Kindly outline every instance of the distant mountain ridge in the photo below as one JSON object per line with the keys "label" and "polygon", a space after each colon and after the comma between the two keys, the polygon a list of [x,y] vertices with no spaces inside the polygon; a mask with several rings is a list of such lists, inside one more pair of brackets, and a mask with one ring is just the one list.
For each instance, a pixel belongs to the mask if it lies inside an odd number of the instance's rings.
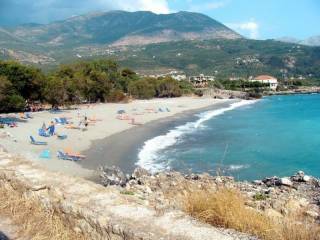
{"label": "distant mountain ridge", "polygon": [[[19,39],[23,42],[46,46],[69,46],[98,44],[119,45],[133,45],[185,40],[206,39],[224,38],[229,39],[233,39],[242,38],[242,36],[222,24],[207,16],[199,13],[183,12],[168,14],[158,14],[143,11],[135,12],[113,11],[102,13],[94,13],[75,17],[45,25],[33,24],[26,24],[12,28],[2,28],[9,34],[13,39]],[[4,41],[1,33],[0,35],[0,42]]]}
{"label": "distant mountain ridge", "polygon": [[310,46],[320,46],[320,35],[316,36],[313,36],[303,40],[300,40],[295,38],[287,37],[283,37],[276,40],[278,40],[284,42],[300,44]]}

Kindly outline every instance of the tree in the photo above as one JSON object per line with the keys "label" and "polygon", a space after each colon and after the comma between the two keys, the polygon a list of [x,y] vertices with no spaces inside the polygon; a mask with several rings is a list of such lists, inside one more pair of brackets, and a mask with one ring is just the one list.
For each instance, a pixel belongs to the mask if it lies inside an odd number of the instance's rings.
{"label": "tree", "polygon": [[45,96],[47,101],[53,106],[51,107],[57,107],[60,105],[64,104],[68,97],[67,93],[63,79],[59,78],[55,76],[51,76],[48,80],[44,89]]}
{"label": "tree", "polygon": [[147,80],[143,79],[142,79],[130,83],[128,88],[129,90],[129,92],[133,97],[141,99],[149,99],[154,97],[156,93],[156,92],[153,85],[148,82]]}
{"label": "tree", "polygon": [[178,81],[170,77],[166,77],[164,78],[159,80],[159,83],[157,87],[157,96],[160,97],[180,97],[182,94]]}

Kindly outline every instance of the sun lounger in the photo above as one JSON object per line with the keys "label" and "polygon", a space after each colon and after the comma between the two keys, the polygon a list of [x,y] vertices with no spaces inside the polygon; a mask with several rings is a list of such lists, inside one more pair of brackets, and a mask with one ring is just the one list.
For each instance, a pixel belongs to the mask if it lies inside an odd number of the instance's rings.
{"label": "sun lounger", "polygon": [[125,115],[121,114],[117,116],[117,119],[122,120],[132,120],[132,117],[128,116],[130,115]]}
{"label": "sun lounger", "polygon": [[61,152],[63,151],[58,151],[57,154],[58,158],[64,160],[76,161],[80,161],[81,159],[81,158],[76,156],[72,156],[68,154]]}
{"label": "sun lounger", "polygon": [[171,112],[169,108],[166,108],[166,110],[167,112]]}
{"label": "sun lounger", "polygon": [[34,117],[29,113],[25,113],[25,117],[29,119],[32,119]]}
{"label": "sun lounger", "polygon": [[67,135],[63,134],[57,134],[58,139],[63,140],[67,138]]}
{"label": "sun lounger", "polygon": [[165,111],[161,108],[159,108],[158,110],[159,112],[163,112]]}
{"label": "sun lounger", "polygon": [[65,154],[69,155],[70,156],[78,157],[82,159],[86,158],[86,156],[84,155],[82,155],[79,153],[74,152],[71,148],[65,148],[64,150]]}
{"label": "sun lounger", "polygon": [[39,136],[46,137],[50,137],[50,136],[44,129],[40,128],[38,131]]}
{"label": "sun lounger", "polygon": [[70,124],[64,127],[67,129],[82,129],[78,126],[76,126],[72,124]]}
{"label": "sun lounger", "polygon": [[27,118],[24,113],[19,113],[19,118],[24,119],[24,120],[27,119]]}
{"label": "sun lounger", "polygon": [[30,136],[31,144],[36,145],[47,145],[47,142],[36,141],[33,137],[34,136]]}

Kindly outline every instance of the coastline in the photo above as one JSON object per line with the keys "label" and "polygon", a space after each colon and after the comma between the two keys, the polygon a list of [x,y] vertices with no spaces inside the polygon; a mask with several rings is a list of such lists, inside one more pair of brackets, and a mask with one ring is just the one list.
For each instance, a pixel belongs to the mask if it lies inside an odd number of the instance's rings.
{"label": "coastline", "polygon": [[88,169],[97,169],[97,167],[106,165],[110,167],[113,166],[119,167],[122,171],[128,174],[133,172],[133,170],[137,167],[138,155],[144,143],[148,140],[166,133],[170,130],[187,122],[198,120],[198,114],[208,111],[223,109],[238,101],[236,99],[231,101],[226,101],[202,108],[181,112],[169,117],[154,120],[136,128],[132,128],[107,137],[106,138],[93,141],[92,146],[87,150],[83,152],[90,160],[81,162],[80,165]]}
{"label": "coastline", "polygon": [[[81,106],[76,110],[68,110],[58,114],[53,114],[49,112],[38,112],[33,114],[34,118],[24,122],[18,123],[18,127],[14,128],[10,128],[0,129],[1,141],[1,145],[10,153],[27,159],[37,163],[52,171],[62,172],[72,176],[76,176],[91,179],[95,176],[96,168],[87,169],[81,166],[91,159],[85,159],[81,165],[74,162],[59,160],[56,156],[56,152],[70,147],[73,151],[83,153],[90,149],[96,144],[95,140],[101,140],[132,128],[137,130],[142,126],[134,126],[127,121],[116,119],[118,110],[123,110],[131,116],[135,117],[136,121],[144,125],[156,120],[160,120],[165,121],[171,117],[175,118],[179,114],[189,111],[195,111],[214,106],[221,103],[233,102],[235,100],[223,99],[221,100],[209,98],[182,97],[180,98],[141,100],[137,100],[130,103],[122,104],[107,103],[105,104],[95,104],[87,106]],[[57,132],[68,136],[67,140],[60,140],[55,137],[45,138],[38,136],[38,130],[44,122],[47,124],[55,118],[63,116],[69,118],[76,126],[80,120],[85,116],[98,120],[89,125],[88,130],[84,131],[72,129],[67,129],[62,125],[56,125]],[[46,141],[49,146],[37,146],[30,144],[29,136],[33,136],[39,141]],[[153,109],[158,110],[158,108],[168,108],[169,112],[146,113],[144,109]],[[44,150],[49,150],[51,154],[51,159],[43,159],[39,157],[40,153]],[[117,141],[127,142],[121,139]],[[133,115],[138,112],[142,114]],[[131,138],[135,139],[134,134]]]}

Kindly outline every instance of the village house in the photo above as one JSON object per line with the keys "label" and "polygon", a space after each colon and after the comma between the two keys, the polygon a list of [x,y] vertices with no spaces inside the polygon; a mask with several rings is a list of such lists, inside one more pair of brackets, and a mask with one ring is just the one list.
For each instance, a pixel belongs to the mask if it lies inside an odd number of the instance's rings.
{"label": "village house", "polygon": [[197,76],[190,76],[189,78],[189,82],[192,83],[193,86],[197,88],[203,88],[208,86],[209,82],[215,81],[215,77],[213,76],[206,76],[203,74],[201,74]]}
{"label": "village house", "polygon": [[278,81],[275,77],[267,75],[262,75],[258,76],[248,81],[255,82],[259,82],[265,84],[269,84],[270,89],[275,91],[276,90],[278,85]]}

